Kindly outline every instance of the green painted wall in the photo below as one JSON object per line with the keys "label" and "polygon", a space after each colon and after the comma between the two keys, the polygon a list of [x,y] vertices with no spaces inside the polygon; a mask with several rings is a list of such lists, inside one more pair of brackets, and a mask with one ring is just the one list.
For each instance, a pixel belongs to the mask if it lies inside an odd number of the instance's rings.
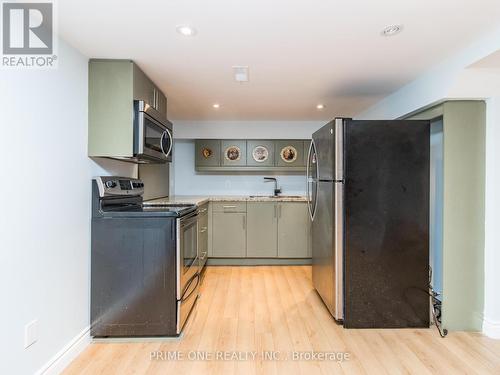
{"label": "green painted wall", "polygon": [[485,147],[486,125],[486,106],[484,101],[448,101],[412,116],[411,119],[431,119],[443,116],[444,152],[443,158],[444,170],[443,256],[443,291],[442,322],[444,327],[450,330],[467,330],[480,331],[482,327],[482,317],[484,305],[484,245],[485,223]]}

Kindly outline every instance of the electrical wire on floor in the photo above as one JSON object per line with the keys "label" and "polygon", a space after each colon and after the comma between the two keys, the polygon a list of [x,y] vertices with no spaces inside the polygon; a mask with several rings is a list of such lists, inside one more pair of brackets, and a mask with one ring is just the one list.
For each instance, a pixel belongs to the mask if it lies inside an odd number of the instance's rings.
{"label": "electrical wire on floor", "polygon": [[429,294],[431,298],[432,310],[433,321],[437,328],[441,337],[444,338],[448,334],[448,330],[442,327],[441,314],[442,302],[440,298],[441,294],[435,291],[432,285],[432,267],[429,270]]}

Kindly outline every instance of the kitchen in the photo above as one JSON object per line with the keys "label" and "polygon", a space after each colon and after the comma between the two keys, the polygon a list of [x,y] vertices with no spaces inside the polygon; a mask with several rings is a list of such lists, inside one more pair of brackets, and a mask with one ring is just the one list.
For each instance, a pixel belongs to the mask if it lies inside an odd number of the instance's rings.
{"label": "kitchen", "polygon": [[[430,16],[422,3],[369,5],[360,13],[357,4],[276,4],[168,2],[145,14],[139,4],[123,3],[116,18],[114,2],[74,1],[57,4],[56,67],[42,70],[8,69],[1,71],[4,119],[7,183],[2,188],[6,213],[2,222],[2,247],[5,258],[4,287],[11,309],[3,313],[8,322],[2,373],[285,373],[497,373],[500,366],[497,254],[496,207],[498,143],[498,42],[499,6],[484,0],[481,10],[468,3],[445,22],[438,15],[454,6],[447,0]],[[425,23],[443,21],[449,29],[431,38]],[[331,23],[331,14],[342,14],[341,21]],[[18,152],[21,143],[31,152]],[[157,41],[143,36],[162,35]],[[390,8],[398,17],[387,17]]]}

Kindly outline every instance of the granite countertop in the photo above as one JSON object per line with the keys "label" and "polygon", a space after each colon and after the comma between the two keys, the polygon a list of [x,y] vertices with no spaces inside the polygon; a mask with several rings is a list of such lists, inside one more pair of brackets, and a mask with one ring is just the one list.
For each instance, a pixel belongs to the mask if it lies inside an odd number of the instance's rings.
{"label": "granite countertop", "polygon": [[285,195],[277,197],[277,198],[269,196],[244,196],[240,195],[234,196],[201,196],[178,195],[174,196],[149,200],[142,203],[147,206],[174,204],[195,204],[199,206],[209,202],[225,202],[229,201],[246,202],[248,201],[253,202],[271,202],[275,201],[282,202],[306,202],[307,200],[305,196],[297,195],[291,195],[289,196]]}

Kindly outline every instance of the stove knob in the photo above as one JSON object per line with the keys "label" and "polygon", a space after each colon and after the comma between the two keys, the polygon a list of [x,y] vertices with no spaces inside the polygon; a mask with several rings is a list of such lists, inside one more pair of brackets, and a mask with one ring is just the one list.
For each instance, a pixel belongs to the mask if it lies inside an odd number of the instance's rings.
{"label": "stove knob", "polygon": [[110,181],[112,180],[108,181],[105,184],[107,188],[113,188],[117,186],[116,182],[114,181]]}

